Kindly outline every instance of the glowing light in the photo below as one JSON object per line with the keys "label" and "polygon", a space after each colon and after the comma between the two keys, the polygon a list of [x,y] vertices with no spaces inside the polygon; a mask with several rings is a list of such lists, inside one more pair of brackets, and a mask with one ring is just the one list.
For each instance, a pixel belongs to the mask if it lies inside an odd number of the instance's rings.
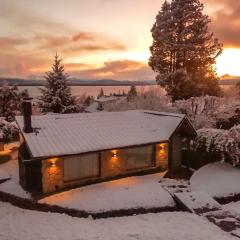
{"label": "glowing light", "polygon": [[232,76],[240,76],[240,49],[234,48],[227,48],[229,49],[224,49],[223,53],[217,58],[216,63],[216,69],[219,76],[221,76],[227,74],[231,75]]}
{"label": "glowing light", "polygon": [[117,153],[115,149],[113,152],[112,150],[113,156],[114,157],[116,158],[117,157]]}
{"label": "glowing light", "polygon": [[56,158],[52,158],[54,159],[49,159],[49,161],[51,165],[51,167],[55,167],[56,165],[56,163],[58,159]]}

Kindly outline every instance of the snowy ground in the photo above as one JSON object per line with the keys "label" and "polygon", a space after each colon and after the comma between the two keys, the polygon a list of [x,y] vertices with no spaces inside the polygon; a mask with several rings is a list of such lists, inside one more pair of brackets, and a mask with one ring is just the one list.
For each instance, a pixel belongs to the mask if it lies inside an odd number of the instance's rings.
{"label": "snowy ground", "polygon": [[10,177],[11,179],[1,184],[0,185],[0,191],[2,191],[8,193],[24,198],[31,198],[30,194],[29,194],[23,190],[19,183],[19,178],[18,161],[16,160],[11,160],[6,163],[2,164],[0,164],[0,171],[7,173]]}
{"label": "snowy ground", "polygon": [[176,206],[172,198],[168,192],[162,188],[159,182],[162,178],[162,173],[149,175],[125,178],[108,182],[88,186],[75,189],[50,196],[41,200],[40,202],[70,208],[88,211],[89,212],[104,212],[106,211],[135,208],[150,208],[157,207],[155,208]]}
{"label": "snowy ground", "polygon": [[0,151],[0,159],[1,161],[1,156],[4,156],[9,155],[10,157],[10,159],[16,160],[18,156],[18,150],[20,143],[18,142],[11,142],[13,143],[5,144],[4,147],[4,151]]}
{"label": "snowy ground", "polygon": [[193,174],[193,175],[190,181],[191,185],[191,190],[194,191],[199,191],[208,193],[211,196],[220,198],[229,196],[233,194],[239,194],[240,192],[240,186],[239,182],[240,176],[240,170],[227,163],[223,163],[217,162],[218,163],[209,164],[201,168]]}
{"label": "snowy ground", "polygon": [[81,240],[85,239],[92,240],[96,239],[117,240],[121,239],[128,240],[138,239],[139,240],[177,240],[181,239],[188,240],[233,240],[234,238],[206,220],[193,214],[178,212],[168,213],[150,214],[127,217],[103,219],[98,220],[74,218],[64,215],[49,213],[45,213],[19,209],[7,203],[0,202],[0,240],[58,240]]}
{"label": "snowy ground", "polygon": [[227,210],[233,211],[239,214],[240,214],[240,201],[236,202],[232,202],[228,204],[223,205],[223,208]]}

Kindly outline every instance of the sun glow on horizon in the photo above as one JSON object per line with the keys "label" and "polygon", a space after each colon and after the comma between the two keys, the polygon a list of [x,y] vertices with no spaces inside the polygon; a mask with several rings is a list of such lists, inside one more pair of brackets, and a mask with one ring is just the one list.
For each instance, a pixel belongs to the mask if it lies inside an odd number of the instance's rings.
{"label": "sun glow on horizon", "polygon": [[222,75],[228,74],[232,76],[240,76],[240,49],[236,48],[226,48],[228,49],[224,49],[222,54],[217,58],[216,63],[216,69],[219,76],[224,76]]}

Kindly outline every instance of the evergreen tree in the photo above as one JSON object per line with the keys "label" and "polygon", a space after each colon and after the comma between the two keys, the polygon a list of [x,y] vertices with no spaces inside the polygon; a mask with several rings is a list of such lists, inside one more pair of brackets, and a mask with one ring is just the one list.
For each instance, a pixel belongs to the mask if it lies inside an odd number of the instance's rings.
{"label": "evergreen tree", "polygon": [[6,81],[4,81],[0,87],[0,117],[4,117],[5,119],[6,120],[10,122],[14,121],[14,117],[19,113],[20,113],[20,107],[21,99],[29,96],[27,90],[19,91],[17,86],[12,86]]}
{"label": "evergreen tree", "polygon": [[218,78],[214,67],[216,58],[222,51],[222,46],[210,31],[208,26],[210,22],[209,16],[203,14],[203,4],[198,0],[172,0],[172,3],[164,2],[161,9],[158,14],[152,29],[153,44],[150,48],[151,56],[149,60],[149,64],[154,71],[158,73],[156,79],[159,85],[165,88],[169,96],[171,96],[173,101],[180,99],[186,99],[193,96],[210,95],[220,95],[220,88],[218,84]]}
{"label": "evergreen tree", "polygon": [[97,99],[98,99],[104,96],[104,93],[103,88],[101,88],[99,93],[97,97]]}
{"label": "evergreen tree", "polygon": [[127,98],[129,100],[130,100],[134,99],[137,95],[137,90],[135,85],[132,85],[128,93]]}
{"label": "evergreen tree", "polygon": [[43,112],[66,113],[71,113],[78,112],[78,108],[76,104],[75,97],[72,96],[70,87],[68,84],[68,75],[64,73],[64,67],[61,63],[62,60],[58,58],[58,55],[56,55],[52,67],[52,71],[47,72],[45,77],[46,81],[46,84],[44,89],[40,89],[42,94],[43,95],[39,97],[40,103],[39,101],[39,106]]}

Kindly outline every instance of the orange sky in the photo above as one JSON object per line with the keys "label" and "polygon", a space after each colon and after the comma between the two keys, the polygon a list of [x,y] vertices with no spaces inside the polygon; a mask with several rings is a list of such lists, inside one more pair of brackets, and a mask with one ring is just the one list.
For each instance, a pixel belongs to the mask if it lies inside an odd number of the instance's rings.
{"label": "orange sky", "polygon": [[[152,41],[150,31],[156,15],[162,4],[163,0],[50,0],[14,0],[8,1],[0,0],[0,44],[1,48],[0,55],[0,77],[9,77],[39,78],[50,68],[53,57],[57,51],[63,59],[67,70],[72,77],[95,79],[109,78],[113,79],[142,80],[154,79],[154,74],[147,65],[149,54],[149,47]],[[240,9],[240,1],[232,0],[203,0],[206,6],[205,11],[213,18],[212,29],[224,44],[224,52],[217,62],[217,69],[219,74],[240,75],[240,40],[238,36],[240,29],[240,18],[238,13]]]}

